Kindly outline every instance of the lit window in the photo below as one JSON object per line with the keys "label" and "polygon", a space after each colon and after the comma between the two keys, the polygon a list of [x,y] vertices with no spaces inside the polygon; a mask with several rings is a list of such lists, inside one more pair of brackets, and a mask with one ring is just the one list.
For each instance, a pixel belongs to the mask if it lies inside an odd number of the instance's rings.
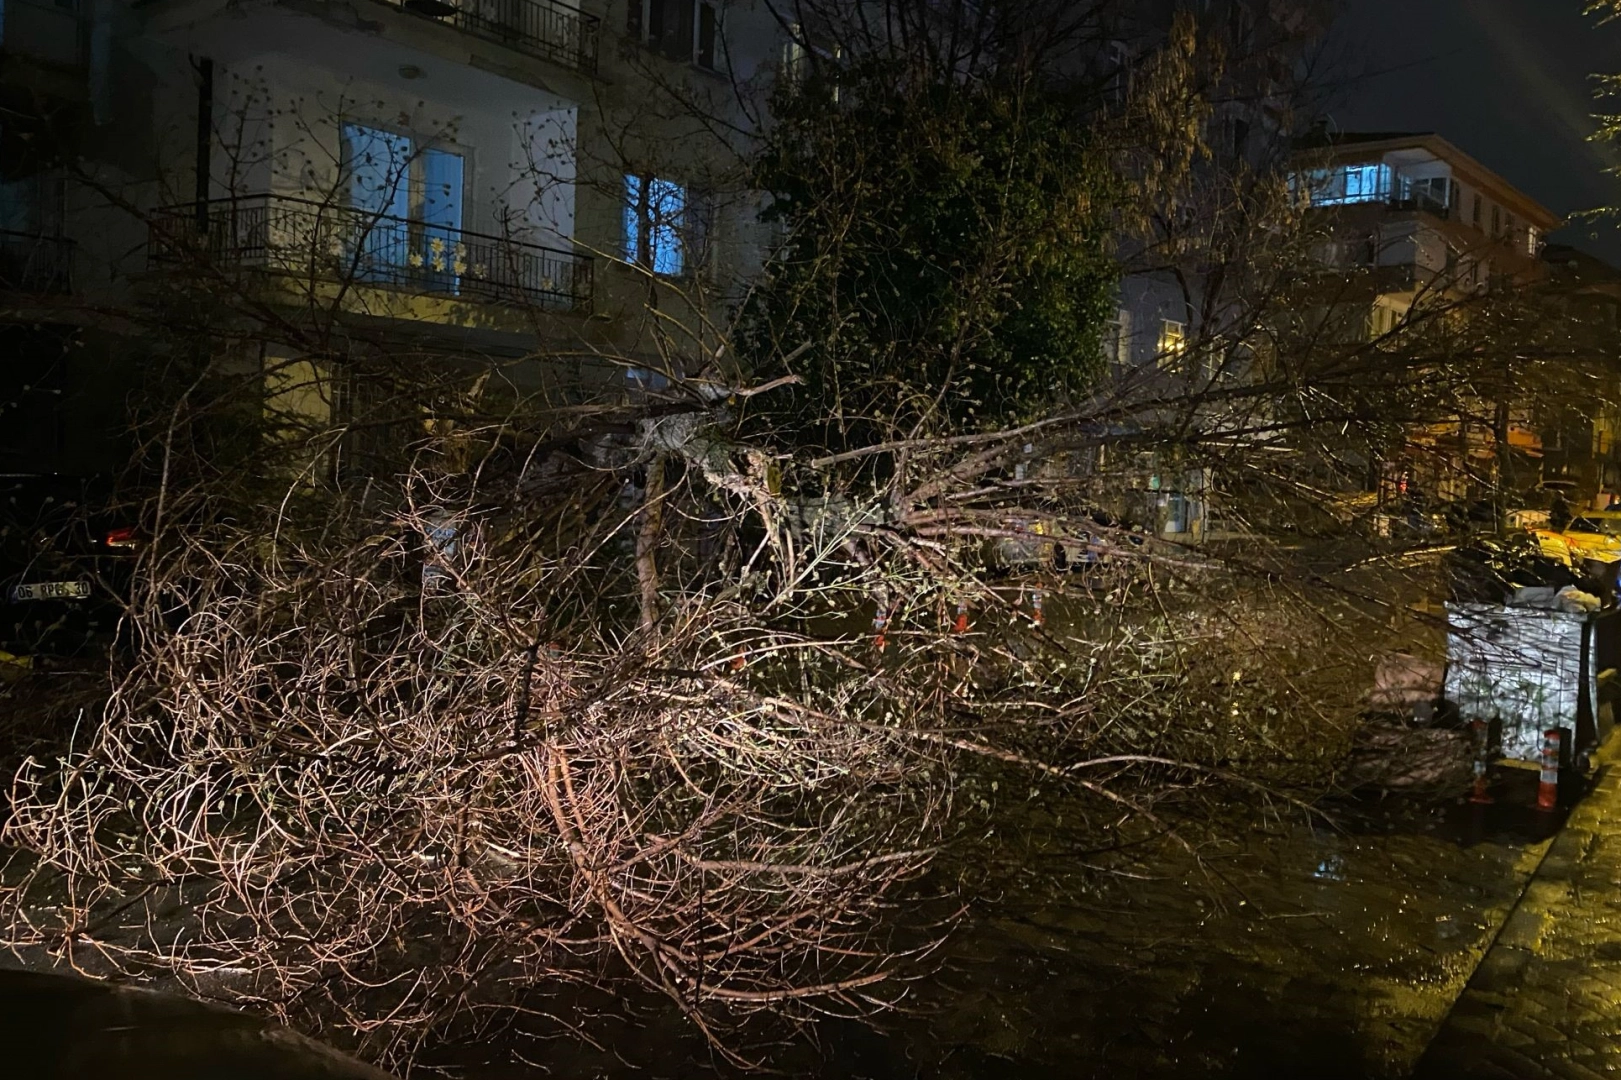
{"label": "lit window", "polygon": [[456,293],[465,256],[461,237],[465,162],[463,155],[446,149],[421,147],[409,136],[361,124],[345,123],[341,128],[343,161],[347,179],[349,205],[359,213],[352,225],[359,248],[355,269],[361,280],[396,281],[405,278]]}
{"label": "lit window", "polygon": [[1526,231],[1526,246],[1527,254],[1534,257],[1538,254],[1541,244],[1541,237],[1540,232],[1534,225],[1528,225]]}
{"label": "lit window", "polygon": [[1364,164],[1309,171],[1303,174],[1290,174],[1290,187],[1301,197],[1308,198],[1312,206],[1327,206],[1386,201],[1390,198],[1392,187],[1392,170],[1386,164]]}
{"label": "lit window", "polygon": [[1179,357],[1185,353],[1187,347],[1186,324],[1180,321],[1162,318],[1158,346],[1158,353],[1162,364]]}
{"label": "lit window", "polygon": [[1370,321],[1370,337],[1376,340],[1395,333],[1402,318],[1401,314],[1393,308],[1377,303],[1372,310]]}
{"label": "lit window", "polygon": [[1390,169],[1383,165],[1348,166],[1343,170],[1344,178],[1345,202],[1357,202],[1376,201],[1387,197],[1390,189]]}
{"label": "lit window", "polygon": [[625,178],[624,241],[626,261],[647,268],[660,275],[679,276],[688,268],[683,233],[687,223],[688,195],[686,187],[673,181],[627,174]]}

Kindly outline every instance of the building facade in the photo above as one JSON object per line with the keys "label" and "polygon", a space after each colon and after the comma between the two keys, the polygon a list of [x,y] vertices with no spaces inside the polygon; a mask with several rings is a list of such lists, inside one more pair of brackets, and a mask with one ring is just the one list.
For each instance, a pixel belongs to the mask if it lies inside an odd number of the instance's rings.
{"label": "building facade", "polygon": [[14,371],[15,394],[51,383],[54,399],[19,410],[54,427],[11,439],[14,471],[108,469],[116,455],[79,461],[61,445],[87,422],[64,402],[106,412],[115,359],[155,337],[123,313],[172,311],[187,297],[224,296],[270,330],[220,334],[240,365],[264,368],[267,394],[304,411],[343,408],[345,357],[363,351],[390,356],[455,357],[493,367],[518,392],[554,391],[580,399],[692,373],[712,359],[725,309],[763,258],[755,203],[739,185],[739,145],[715,132],[748,132],[754,107],[777,79],[789,34],[764,4],[702,0],[247,0],[71,0],[53,4],[13,0],[0,9],[0,176],[0,285],[9,301],[5,325],[61,328],[21,343],[37,360]]}
{"label": "building facade", "polygon": [[[1376,347],[1402,332],[1425,310],[1467,319],[1472,308],[1506,291],[1534,289],[1548,277],[1542,254],[1547,234],[1563,224],[1559,217],[1441,136],[1431,133],[1330,134],[1321,128],[1306,141],[1290,177],[1291,190],[1307,209],[1308,224],[1316,238],[1315,260],[1340,282],[1336,304],[1365,307],[1366,326],[1356,328]],[[1506,397],[1468,401],[1456,420],[1408,432],[1406,453],[1390,461],[1371,463],[1378,506],[1392,507],[1419,499],[1431,506],[1465,503],[1491,488],[1534,488],[1539,480],[1547,420],[1531,402]]]}

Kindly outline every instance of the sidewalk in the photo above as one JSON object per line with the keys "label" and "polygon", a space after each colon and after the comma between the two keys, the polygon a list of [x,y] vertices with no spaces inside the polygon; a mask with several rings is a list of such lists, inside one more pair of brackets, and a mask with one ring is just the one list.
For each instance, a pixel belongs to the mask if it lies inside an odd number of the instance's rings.
{"label": "sidewalk", "polygon": [[1597,784],[1573,811],[1503,928],[1415,1070],[1414,1079],[1475,1078],[1590,1080],[1621,1077],[1621,763],[1610,759]]}

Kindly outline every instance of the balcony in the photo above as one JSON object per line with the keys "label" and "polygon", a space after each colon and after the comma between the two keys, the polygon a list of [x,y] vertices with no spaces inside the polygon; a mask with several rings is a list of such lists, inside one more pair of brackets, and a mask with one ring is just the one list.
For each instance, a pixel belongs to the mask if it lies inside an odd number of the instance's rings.
{"label": "balcony", "polygon": [[422,221],[391,217],[349,207],[275,195],[256,195],[169,208],[155,213],[150,224],[149,258],[154,267],[238,267],[282,274],[314,283],[334,283],[359,289],[373,287],[426,296],[553,311],[589,312],[593,282],[591,258],[574,253]]}
{"label": "balcony", "polygon": [[381,0],[416,16],[454,26],[462,32],[590,74],[596,72],[600,19],[553,0]]}
{"label": "balcony", "polygon": [[1454,214],[1451,206],[1439,199],[1423,193],[1404,198],[1391,198],[1387,204],[1388,210],[1400,212],[1422,212],[1444,220],[1450,220]]}
{"label": "balcony", "polygon": [[71,290],[72,242],[62,237],[0,230],[0,290],[37,294],[68,294]]}

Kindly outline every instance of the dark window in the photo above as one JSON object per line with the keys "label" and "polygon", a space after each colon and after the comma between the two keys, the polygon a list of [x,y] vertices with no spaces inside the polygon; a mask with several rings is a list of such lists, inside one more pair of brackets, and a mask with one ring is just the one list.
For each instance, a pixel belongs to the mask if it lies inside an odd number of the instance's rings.
{"label": "dark window", "polygon": [[692,56],[693,29],[692,22],[693,9],[692,0],[650,0],[649,7],[648,42],[655,50],[671,59],[689,61]]}
{"label": "dark window", "polygon": [[1235,157],[1241,159],[1245,157],[1248,145],[1250,130],[1250,125],[1247,120],[1235,118],[1231,121],[1231,142],[1232,152]]}
{"label": "dark window", "polygon": [[1109,43],[1107,60],[1108,68],[1104,91],[1108,103],[1118,106],[1124,105],[1130,95],[1132,77],[1131,66],[1131,55],[1128,47],[1122,40]]}
{"label": "dark window", "polygon": [[699,66],[709,70],[715,70],[716,66],[715,46],[716,42],[716,11],[713,3],[699,2],[697,9],[697,40],[696,61]]}
{"label": "dark window", "polygon": [[627,29],[630,36],[642,41],[655,51],[673,60],[691,63],[713,70],[717,60],[718,16],[717,6],[709,0],[628,0]]}

